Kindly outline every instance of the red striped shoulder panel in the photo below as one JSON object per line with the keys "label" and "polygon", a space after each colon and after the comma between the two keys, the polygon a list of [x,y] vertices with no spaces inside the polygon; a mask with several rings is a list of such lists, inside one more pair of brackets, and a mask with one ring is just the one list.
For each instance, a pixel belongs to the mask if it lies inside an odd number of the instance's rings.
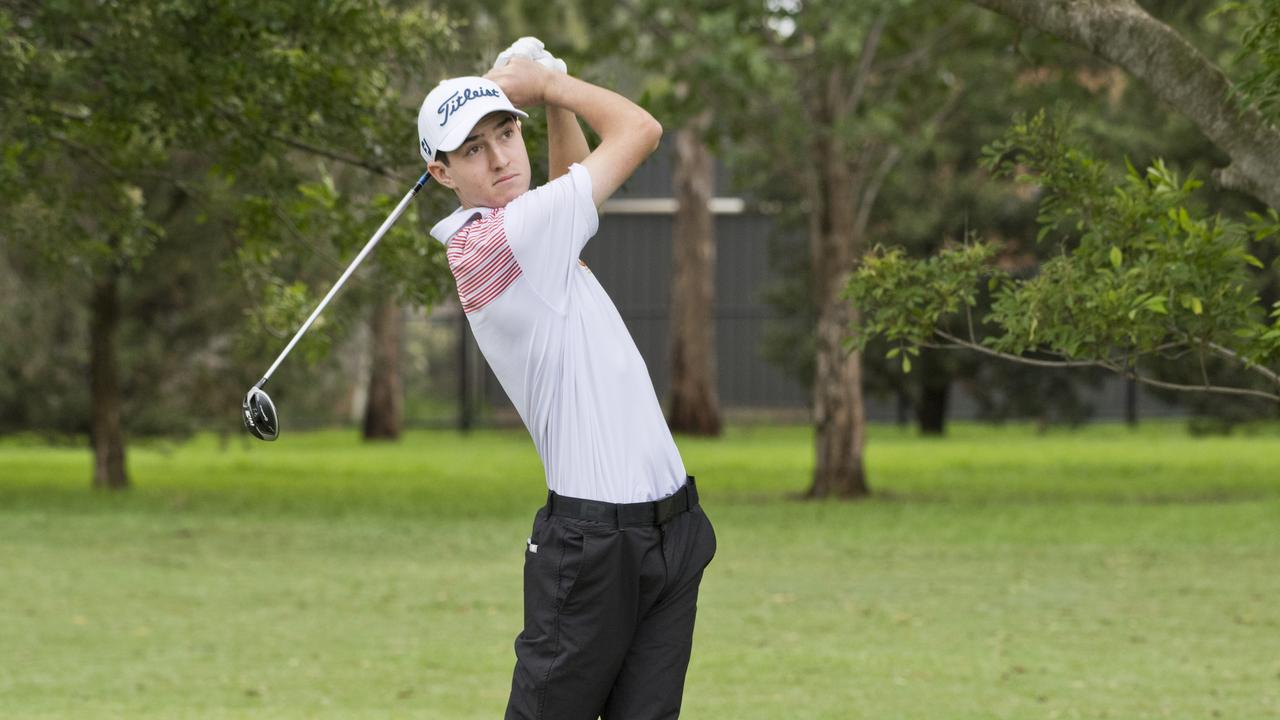
{"label": "red striped shoulder panel", "polygon": [[522,271],[510,248],[504,225],[504,209],[495,209],[485,216],[468,224],[450,241],[447,252],[447,260],[457,285],[457,290],[464,312],[469,314],[481,310],[505,291],[521,276]]}

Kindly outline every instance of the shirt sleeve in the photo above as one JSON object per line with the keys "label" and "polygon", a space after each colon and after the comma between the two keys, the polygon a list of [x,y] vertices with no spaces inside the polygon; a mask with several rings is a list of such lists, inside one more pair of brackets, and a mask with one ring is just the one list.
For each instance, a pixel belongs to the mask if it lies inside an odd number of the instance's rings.
{"label": "shirt sleeve", "polygon": [[524,275],[544,299],[559,308],[567,296],[570,281],[583,247],[597,231],[599,222],[597,210],[592,198],[592,180],[586,168],[576,163],[570,166],[568,173],[513,200],[505,210],[505,228],[510,247]]}

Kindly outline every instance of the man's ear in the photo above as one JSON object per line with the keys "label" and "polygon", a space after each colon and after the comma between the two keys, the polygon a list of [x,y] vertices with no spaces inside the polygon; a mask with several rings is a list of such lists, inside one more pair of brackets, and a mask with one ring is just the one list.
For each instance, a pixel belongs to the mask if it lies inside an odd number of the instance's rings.
{"label": "man's ear", "polygon": [[436,182],[448,188],[456,190],[456,184],[453,180],[450,173],[450,168],[439,161],[433,160],[428,165],[428,171]]}

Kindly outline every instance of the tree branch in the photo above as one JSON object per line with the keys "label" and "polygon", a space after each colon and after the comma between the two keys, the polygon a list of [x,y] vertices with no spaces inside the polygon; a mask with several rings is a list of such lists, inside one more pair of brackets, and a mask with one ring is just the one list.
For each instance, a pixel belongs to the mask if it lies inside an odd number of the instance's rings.
{"label": "tree branch", "polygon": [[878,48],[880,38],[887,22],[887,12],[881,12],[875,19],[862,44],[857,71],[854,80],[854,84],[849,96],[845,107],[837,108],[838,113],[842,115],[851,115],[857,112],[863,98]]}
{"label": "tree branch", "polygon": [[959,37],[955,31],[967,13],[962,10],[954,13],[935,31],[928,38],[917,44],[909,51],[892,58],[888,59],[872,68],[872,73],[887,75],[902,70],[909,69],[916,64],[926,62],[930,57],[936,47],[944,40]]}
{"label": "tree branch", "polygon": [[951,345],[933,344],[923,345],[935,349],[965,349],[1013,362],[1040,367],[1065,368],[1099,367],[1116,373],[1126,378],[1148,385],[1165,389],[1187,392],[1202,392],[1218,394],[1261,398],[1280,403],[1280,393],[1270,393],[1258,390],[1211,385],[1189,385],[1162,381],[1138,374],[1113,361],[1055,361],[1030,358],[994,350],[976,343],[969,342],[944,331],[935,329],[935,334],[947,340]]}
{"label": "tree branch", "polygon": [[355,158],[289,138],[273,134],[266,134],[268,138],[292,148],[366,170],[381,176],[402,182],[411,182],[411,180],[394,173],[383,167]]}
{"label": "tree branch", "polygon": [[1118,366],[1105,363],[1098,363],[1098,366],[1112,371],[1143,384],[1166,389],[1185,392],[1199,392],[1228,395],[1263,398],[1275,402],[1280,402],[1280,395],[1258,390],[1210,385],[1190,385],[1161,381],[1126,370]]}
{"label": "tree branch", "polygon": [[412,182],[412,180],[399,175],[382,166],[367,162],[357,157],[353,157],[270,132],[263,132],[244,123],[236,114],[224,109],[218,109],[218,114],[227,121],[240,127],[253,137],[273,141],[294,149],[355,167],[361,168],[375,174],[401,182]]}
{"label": "tree branch", "polygon": [[1010,17],[1021,25],[1037,28],[1083,48],[1125,69],[1130,75],[1146,83],[1156,95],[1196,124],[1202,132],[1232,160],[1226,168],[1214,171],[1214,180],[1223,187],[1246,193],[1280,209],[1280,130],[1268,123],[1258,111],[1245,102],[1222,71],[1174,30],[1149,14],[1133,0],[971,0],[974,4]]}
{"label": "tree branch", "polygon": [[1099,364],[1094,361],[1067,361],[1043,360],[997,351],[975,342],[968,341],[941,330],[935,329],[935,334],[949,341],[953,345],[929,345],[928,347],[939,349],[966,349],[971,350],[994,357],[1040,367],[1057,368],[1070,368],[1095,367]]}
{"label": "tree branch", "polygon": [[1243,365],[1249,369],[1262,375],[1275,384],[1280,385],[1280,374],[1260,365],[1250,363],[1242,358],[1235,352],[1223,346],[1211,342],[1206,345],[1217,355]]}
{"label": "tree branch", "polygon": [[879,191],[887,177],[902,155],[902,151],[898,145],[891,145],[887,151],[864,188],[859,205],[854,227],[854,231],[858,237],[862,237],[870,218],[871,211]]}

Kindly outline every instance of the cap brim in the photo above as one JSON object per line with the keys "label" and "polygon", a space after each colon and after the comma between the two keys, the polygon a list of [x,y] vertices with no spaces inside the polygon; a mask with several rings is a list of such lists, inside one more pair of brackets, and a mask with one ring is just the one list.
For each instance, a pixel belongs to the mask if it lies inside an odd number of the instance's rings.
{"label": "cap brim", "polygon": [[521,118],[527,118],[528,114],[513,107],[487,108],[482,106],[474,108],[464,108],[454,127],[440,142],[437,147],[437,152],[451,152],[461,146],[474,128],[483,118],[491,114],[504,112],[513,114]]}

